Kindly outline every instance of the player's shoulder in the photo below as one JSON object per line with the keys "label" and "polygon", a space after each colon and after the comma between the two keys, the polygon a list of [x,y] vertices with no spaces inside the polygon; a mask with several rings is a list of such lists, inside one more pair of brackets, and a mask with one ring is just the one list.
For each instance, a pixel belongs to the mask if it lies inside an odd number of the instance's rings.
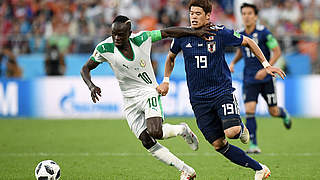
{"label": "player's shoulder", "polygon": [[256,29],[257,31],[262,33],[266,33],[271,32],[267,29],[268,28],[263,25],[259,24],[260,25],[256,25]]}
{"label": "player's shoulder", "polygon": [[243,34],[245,33],[245,28],[243,27],[239,28],[241,29],[236,30],[238,33]]}
{"label": "player's shoulder", "polygon": [[114,44],[111,36],[107,38],[99,43],[98,44],[96,47],[97,50],[101,53],[114,53]]}
{"label": "player's shoulder", "polygon": [[216,24],[210,27],[213,31],[220,32],[221,32],[227,29],[224,25],[220,24]]}
{"label": "player's shoulder", "polygon": [[132,41],[135,45],[140,46],[149,39],[149,34],[148,36],[149,31],[141,31],[137,33],[132,33],[130,36],[131,41]]}

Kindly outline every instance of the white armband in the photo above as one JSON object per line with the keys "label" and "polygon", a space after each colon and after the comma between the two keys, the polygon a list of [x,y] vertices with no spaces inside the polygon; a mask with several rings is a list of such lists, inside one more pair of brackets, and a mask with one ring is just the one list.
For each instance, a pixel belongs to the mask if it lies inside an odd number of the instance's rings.
{"label": "white armband", "polygon": [[266,60],[262,62],[263,67],[265,68],[271,66],[267,60]]}
{"label": "white armband", "polygon": [[164,77],[163,80],[163,82],[169,83],[169,77]]}

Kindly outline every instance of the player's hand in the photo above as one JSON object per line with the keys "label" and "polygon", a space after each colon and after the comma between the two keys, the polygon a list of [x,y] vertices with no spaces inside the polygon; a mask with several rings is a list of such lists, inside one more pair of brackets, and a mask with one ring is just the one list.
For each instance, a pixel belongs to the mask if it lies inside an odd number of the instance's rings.
{"label": "player's hand", "polygon": [[276,74],[278,74],[283,80],[285,76],[286,78],[286,74],[279,68],[271,66],[269,66],[265,68],[267,73],[273,76],[274,77],[276,77],[275,73]]}
{"label": "player's hand", "polygon": [[99,97],[98,96],[102,97],[101,96],[101,89],[98,87],[94,85],[90,86],[89,88],[91,92],[91,97],[93,102],[96,103],[98,100],[99,102]]}
{"label": "player's hand", "polygon": [[230,63],[229,68],[232,73],[234,73],[234,63]]}
{"label": "player's hand", "polygon": [[214,25],[210,24],[207,24],[207,25],[200,29],[193,31],[195,32],[195,36],[197,36],[205,40],[206,41],[210,41],[214,40],[209,38],[210,36],[214,36],[217,34],[211,32],[213,31],[217,31],[211,27]]}
{"label": "player's hand", "polygon": [[157,89],[158,93],[162,95],[162,96],[166,96],[168,92],[169,88],[169,83],[167,82],[162,82],[158,87],[157,85],[156,91]]}
{"label": "player's hand", "polygon": [[260,69],[257,73],[256,72],[255,79],[259,80],[263,80],[267,75],[267,71],[265,69]]}

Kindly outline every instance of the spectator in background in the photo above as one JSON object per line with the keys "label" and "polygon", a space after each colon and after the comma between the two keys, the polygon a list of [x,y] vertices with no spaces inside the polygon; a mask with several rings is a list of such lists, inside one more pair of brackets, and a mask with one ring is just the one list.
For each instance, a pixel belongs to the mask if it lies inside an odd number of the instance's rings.
{"label": "spectator in background", "polygon": [[300,24],[303,34],[311,39],[315,39],[319,38],[320,34],[320,21],[317,19],[316,19],[314,14],[315,12],[311,10],[305,10],[304,17],[301,24]]}
{"label": "spectator in background", "polygon": [[298,23],[301,18],[301,14],[298,2],[295,0],[288,0],[284,2],[284,5],[282,11],[281,9],[280,17],[281,19],[289,22],[293,24],[298,24]]}
{"label": "spectator in background", "polygon": [[50,76],[60,75],[64,75],[66,67],[65,65],[64,54],[60,52],[57,46],[58,45],[51,45],[47,50],[45,62],[45,70],[47,75]]}
{"label": "spectator in background", "polygon": [[45,14],[43,13],[41,13],[37,16],[36,16],[34,21],[32,25],[31,36],[30,34],[28,40],[31,53],[43,53],[45,52],[46,44],[46,40],[44,36],[45,26]]}
{"label": "spectator in background", "polygon": [[[51,26],[52,30],[52,34],[48,37],[48,41],[49,45],[58,45],[56,46],[60,49],[58,50],[64,54],[69,52],[69,50],[71,43],[71,39],[68,34],[68,26],[70,25],[65,22],[61,21],[62,17],[61,15],[54,15],[52,19]],[[47,28],[46,29],[47,31]]]}
{"label": "spectator in background", "polygon": [[24,53],[29,53],[30,51],[27,38],[26,35],[21,33],[20,28],[21,30],[21,25],[18,20],[19,19],[15,19],[12,21],[17,23],[13,23],[12,31],[8,37],[8,42],[7,42],[9,47],[11,48],[12,52],[16,55]]}
{"label": "spectator in background", "polygon": [[162,23],[164,27],[168,27],[175,26],[179,25],[181,18],[180,13],[178,10],[177,4],[177,0],[168,0],[167,5],[162,7],[158,13],[158,20],[161,25]]}
{"label": "spectator in background", "polygon": [[320,22],[319,20],[315,18],[314,11],[311,9],[307,9],[304,14],[304,18],[301,24],[300,25],[303,35],[304,39],[299,42],[299,49],[301,53],[303,53],[308,54],[311,60],[312,68],[312,72],[314,73],[318,72],[319,64],[318,58],[319,54],[318,49],[319,44],[320,28]]}
{"label": "spectator in background", "polygon": [[19,66],[17,62],[14,54],[11,50],[10,46],[5,46],[1,52],[0,55],[0,77],[14,78],[18,78],[22,77],[22,70]]}
{"label": "spectator in background", "polygon": [[85,9],[82,9],[78,18],[72,21],[71,22],[69,28],[69,33],[71,36],[75,44],[75,48],[76,52],[81,53],[88,53],[92,51],[93,49],[93,38],[95,31],[95,26],[92,20],[86,18],[85,13]]}
{"label": "spectator in background", "polygon": [[264,6],[263,8],[259,8],[261,9],[259,13],[260,15],[260,20],[262,21],[261,23],[265,25],[271,29],[272,29],[276,26],[279,19],[280,12],[278,6],[277,8],[277,4],[274,4],[272,1],[268,0],[269,1],[264,1]]}

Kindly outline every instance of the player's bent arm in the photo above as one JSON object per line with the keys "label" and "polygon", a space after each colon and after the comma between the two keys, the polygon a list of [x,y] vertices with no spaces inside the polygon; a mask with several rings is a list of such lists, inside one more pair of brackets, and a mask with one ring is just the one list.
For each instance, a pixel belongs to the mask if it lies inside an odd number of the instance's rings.
{"label": "player's bent arm", "polygon": [[91,80],[91,78],[90,71],[96,68],[100,63],[97,62],[90,59],[84,64],[80,72],[83,79],[87,85],[91,93],[91,97],[93,102],[95,103],[100,100],[99,99],[98,95],[99,96],[101,97],[101,89],[99,87],[95,86]]}
{"label": "player's bent arm", "polygon": [[168,93],[169,87],[169,79],[173,70],[175,63],[176,54],[175,54],[170,51],[169,52],[167,58],[166,57],[165,68],[164,79],[162,83],[156,88],[158,92],[159,93],[163,96],[164,96]]}
{"label": "player's bent arm", "polygon": [[100,63],[97,62],[90,59],[83,65],[83,66],[80,72],[80,73],[82,77],[82,78],[87,85],[90,90],[90,87],[94,86],[93,81],[92,83],[91,78],[90,71],[96,68]]}
{"label": "player's bent arm", "polygon": [[242,57],[242,52],[240,48],[237,48],[234,58],[230,64],[230,66],[229,67],[231,72],[234,72],[234,66]]}
{"label": "player's bent arm", "polygon": [[[258,46],[252,39],[245,36],[243,36],[243,40],[241,46],[245,46],[249,48],[253,52],[260,62],[264,65],[265,61],[268,62],[265,57],[261,50]],[[270,67],[270,64],[269,65]]]}
{"label": "player's bent arm", "polygon": [[175,54],[170,51],[169,51],[168,55],[166,59],[165,66],[165,70],[164,77],[170,77],[174,67],[175,63],[176,54]]}
{"label": "player's bent arm", "polygon": [[273,54],[269,61],[270,64],[273,65],[275,64],[280,57],[281,55],[281,50],[279,46],[277,46],[272,49]]}

